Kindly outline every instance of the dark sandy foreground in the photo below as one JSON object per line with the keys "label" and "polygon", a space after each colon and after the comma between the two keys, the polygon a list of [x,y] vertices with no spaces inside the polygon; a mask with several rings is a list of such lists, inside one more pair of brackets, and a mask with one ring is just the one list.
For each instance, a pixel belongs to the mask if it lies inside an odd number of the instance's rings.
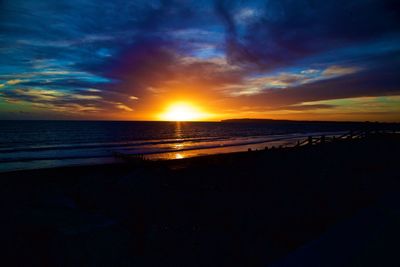
{"label": "dark sandy foreground", "polygon": [[369,138],[301,148],[250,152],[202,157],[183,160],[120,165],[77,167],[0,174],[1,218],[1,266],[276,266],[400,266],[398,251],[400,241],[400,137],[395,135],[376,135]]}

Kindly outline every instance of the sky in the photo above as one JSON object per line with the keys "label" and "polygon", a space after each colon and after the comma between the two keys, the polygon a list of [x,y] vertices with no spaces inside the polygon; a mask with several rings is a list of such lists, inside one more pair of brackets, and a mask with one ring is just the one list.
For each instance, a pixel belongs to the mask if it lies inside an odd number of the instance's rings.
{"label": "sky", "polygon": [[262,1],[188,0],[131,1],[127,0],[0,0],[0,119],[158,120],[173,103],[184,103],[200,114],[199,120],[216,120],[234,118],[260,118],[310,120],[400,121],[400,3],[396,0],[266,0]]}

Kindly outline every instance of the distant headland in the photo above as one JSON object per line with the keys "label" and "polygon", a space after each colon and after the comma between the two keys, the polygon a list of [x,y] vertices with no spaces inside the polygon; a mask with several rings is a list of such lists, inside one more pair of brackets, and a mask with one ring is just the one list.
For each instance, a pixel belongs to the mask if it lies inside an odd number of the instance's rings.
{"label": "distant headland", "polygon": [[344,124],[377,124],[375,123],[399,124],[399,122],[389,122],[367,121],[329,121],[307,120],[281,120],[271,119],[249,118],[239,118],[237,119],[228,119],[222,120],[219,122],[230,123],[280,123],[278,124],[287,123],[298,123],[302,124],[305,123],[309,124],[311,123],[315,123],[322,124],[320,123],[329,124],[339,124],[337,123]]}

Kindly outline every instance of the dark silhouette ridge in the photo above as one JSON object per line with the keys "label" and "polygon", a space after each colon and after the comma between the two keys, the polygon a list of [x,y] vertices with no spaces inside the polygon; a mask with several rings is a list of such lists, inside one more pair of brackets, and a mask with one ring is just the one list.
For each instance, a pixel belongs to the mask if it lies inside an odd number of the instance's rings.
{"label": "dark silhouette ridge", "polygon": [[238,119],[229,119],[221,120],[221,122],[234,123],[291,123],[289,124],[298,123],[302,124],[300,123],[308,124],[312,123],[321,124],[347,124],[370,125],[375,127],[376,126],[385,126],[389,127],[394,126],[400,127],[400,123],[396,122],[382,122],[360,121],[329,121],[307,120],[284,120],[268,119],[246,118],[240,118]]}

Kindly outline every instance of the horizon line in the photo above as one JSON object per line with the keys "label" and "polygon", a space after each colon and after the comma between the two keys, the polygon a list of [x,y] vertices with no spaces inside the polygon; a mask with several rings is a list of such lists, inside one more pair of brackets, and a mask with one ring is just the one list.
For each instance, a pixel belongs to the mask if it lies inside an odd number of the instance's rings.
{"label": "horizon line", "polygon": [[170,122],[177,123],[182,122],[180,123],[193,122],[217,122],[215,123],[222,122],[235,121],[239,122],[248,120],[249,121],[253,120],[256,121],[280,121],[285,122],[283,121],[290,122],[315,122],[348,123],[400,123],[400,121],[387,121],[365,120],[306,120],[284,119],[257,118],[231,118],[233,119],[210,120],[199,120],[179,121],[157,120],[128,120],[124,119],[120,120],[116,119],[112,120],[108,119],[0,119],[0,121],[85,121],[92,122],[90,121],[117,122]]}

